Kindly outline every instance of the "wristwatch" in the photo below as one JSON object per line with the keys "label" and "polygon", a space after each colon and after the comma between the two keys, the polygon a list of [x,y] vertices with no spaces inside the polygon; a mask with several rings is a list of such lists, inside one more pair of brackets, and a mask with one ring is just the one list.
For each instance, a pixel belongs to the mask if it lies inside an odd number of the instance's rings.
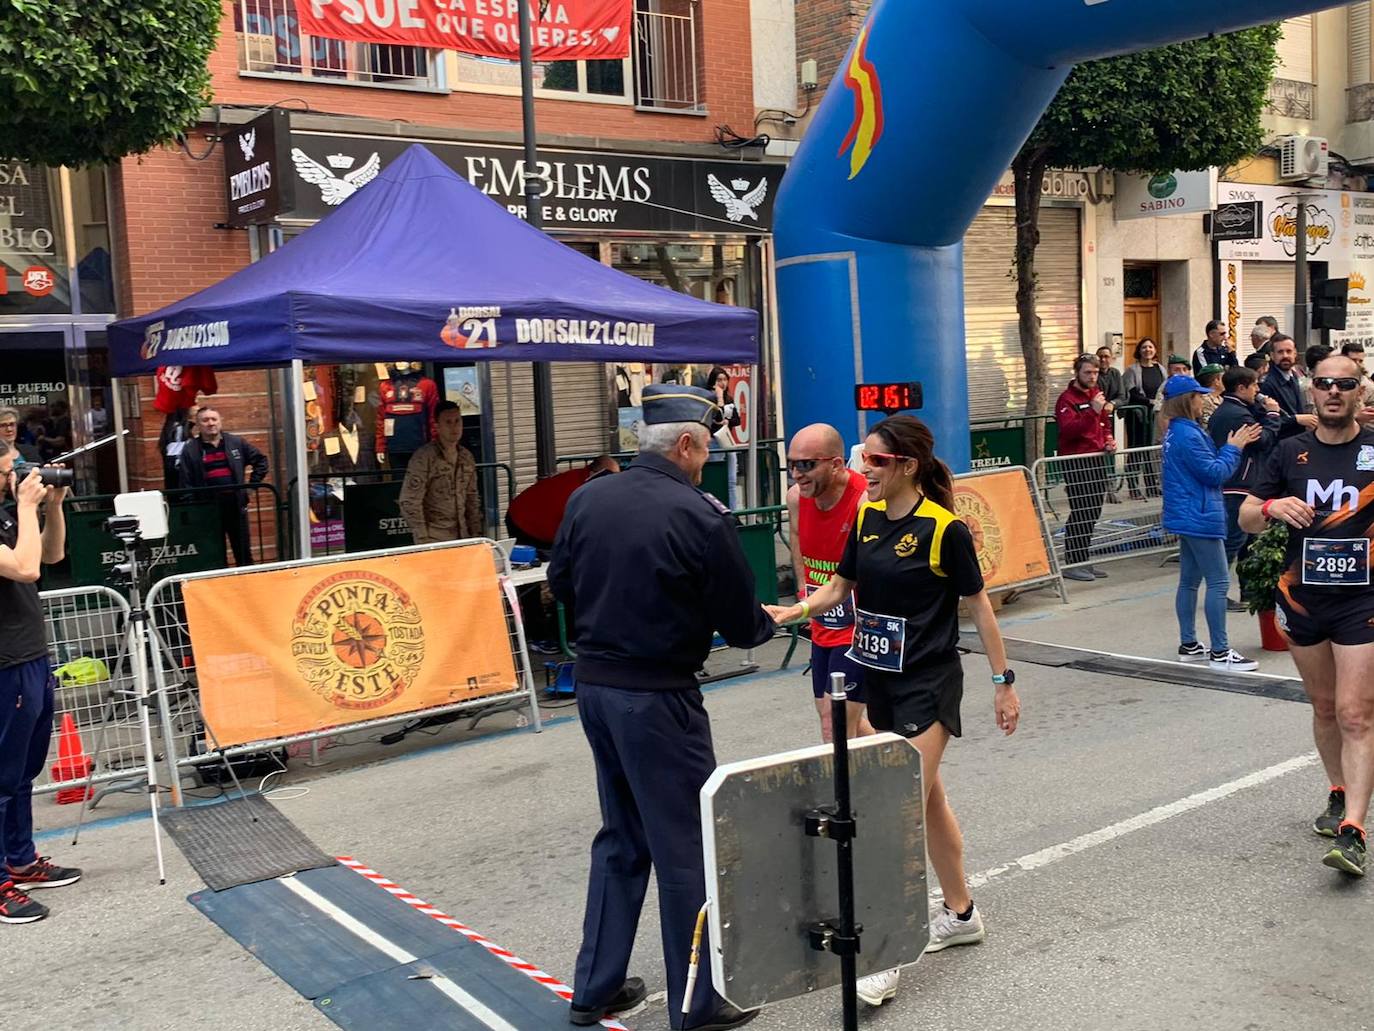
{"label": "wristwatch", "polygon": [[994,674],[991,679],[994,684],[1000,686],[1005,685],[1009,686],[1015,684],[1015,674],[1013,669],[1009,668],[1001,674]]}

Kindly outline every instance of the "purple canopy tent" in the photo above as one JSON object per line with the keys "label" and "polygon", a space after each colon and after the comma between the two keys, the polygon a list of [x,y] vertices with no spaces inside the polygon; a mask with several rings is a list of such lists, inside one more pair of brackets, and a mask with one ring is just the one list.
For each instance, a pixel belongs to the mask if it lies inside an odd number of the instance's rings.
{"label": "purple canopy tent", "polygon": [[[291,404],[300,412],[304,363],[379,362],[403,352],[408,358],[432,360],[758,363],[760,318],[754,310],[714,304],[662,288],[588,259],[512,215],[416,144],[328,217],[276,251],[214,285],[152,313],[115,322],[107,330],[114,376],[152,374],[161,365],[208,365],[220,370],[291,365]],[[296,433],[298,537],[308,555],[307,492],[303,433]]]}

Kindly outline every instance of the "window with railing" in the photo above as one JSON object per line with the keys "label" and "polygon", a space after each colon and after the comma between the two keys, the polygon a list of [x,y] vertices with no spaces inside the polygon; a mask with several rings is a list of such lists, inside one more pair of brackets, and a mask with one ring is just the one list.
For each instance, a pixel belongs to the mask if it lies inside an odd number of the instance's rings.
{"label": "window with railing", "polygon": [[[533,71],[533,81],[536,95],[552,98],[577,99],[624,103],[630,102],[628,60],[550,61],[535,61]],[[518,62],[458,53],[454,55],[458,88],[467,90],[518,95],[520,89],[520,71]]]}
{"label": "window with railing", "polygon": [[423,89],[442,89],[442,60],[424,48],[349,42],[308,35],[301,31],[296,15],[297,0],[238,0],[234,8],[240,74],[300,77],[329,81]]}
{"label": "window with railing", "polygon": [[1268,108],[1276,115],[1309,120],[1315,118],[1315,80],[1313,58],[1313,15],[1304,15],[1286,20],[1282,23],[1282,34],[1277,46],[1279,61],[1267,95]]}

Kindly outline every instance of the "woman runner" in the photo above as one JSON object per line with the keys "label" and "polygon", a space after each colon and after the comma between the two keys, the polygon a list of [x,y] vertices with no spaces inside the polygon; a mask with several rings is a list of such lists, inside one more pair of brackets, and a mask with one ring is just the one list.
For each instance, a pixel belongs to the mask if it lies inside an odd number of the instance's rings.
{"label": "woman runner", "polygon": [[[960,598],[966,599],[993,672],[995,723],[1006,735],[1015,731],[1021,708],[996,620],[985,589],[971,532],[953,512],[953,481],[947,466],[933,455],[933,434],[919,419],[903,415],[882,420],[869,434],[862,453],[868,500],[861,507],[836,574],[806,601],[789,607],[768,607],[777,622],[793,622],[833,608],[855,593],[856,619],[851,657],[866,666],[870,721],[877,730],[901,733],[920,751],[926,802],[927,849],[944,894],[944,905],[931,919],[927,953],[984,940],[986,930],[966,884],[961,833],[942,786],[938,764],[951,737],[961,736],[960,706],[964,677],[958,653]],[[875,1007],[896,995],[900,970],[893,969],[859,980],[858,996]]]}

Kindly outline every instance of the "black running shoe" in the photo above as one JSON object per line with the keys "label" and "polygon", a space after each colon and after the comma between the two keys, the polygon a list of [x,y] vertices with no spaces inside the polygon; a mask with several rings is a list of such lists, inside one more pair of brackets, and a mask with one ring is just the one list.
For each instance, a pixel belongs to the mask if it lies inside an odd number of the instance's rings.
{"label": "black running shoe", "polygon": [[50,857],[40,856],[32,865],[22,871],[7,867],[5,872],[17,886],[25,890],[61,887],[75,883],[82,877],[81,869],[60,867],[51,862]]}
{"label": "black running shoe", "polygon": [[1329,794],[1327,806],[1324,812],[1313,821],[1313,831],[1319,835],[1332,838],[1336,837],[1340,826],[1345,817],[1345,795],[1343,789],[1332,789]]}
{"label": "black running shoe", "polygon": [[615,996],[602,1006],[585,1007],[574,1004],[570,1005],[569,1019],[572,1024],[579,1026],[593,1026],[600,1023],[603,1018],[613,1015],[627,1015],[641,1005],[647,997],[647,990],[642,979],[635,977],[629,977]]}
{"label": "black running shoe", "polygon": [[1322,860],[1324,865],[1353,876],[1365,876],[1366,848],[1365,836],[1355,827],[1347,825],[1336,834],[1334,844]]}
{"label": "black running shoe", "polygon": [[0,922],[16,924],[35,922],[47,917],[49,913],[48,908],[31,899],[11,882],[0,883]]}

